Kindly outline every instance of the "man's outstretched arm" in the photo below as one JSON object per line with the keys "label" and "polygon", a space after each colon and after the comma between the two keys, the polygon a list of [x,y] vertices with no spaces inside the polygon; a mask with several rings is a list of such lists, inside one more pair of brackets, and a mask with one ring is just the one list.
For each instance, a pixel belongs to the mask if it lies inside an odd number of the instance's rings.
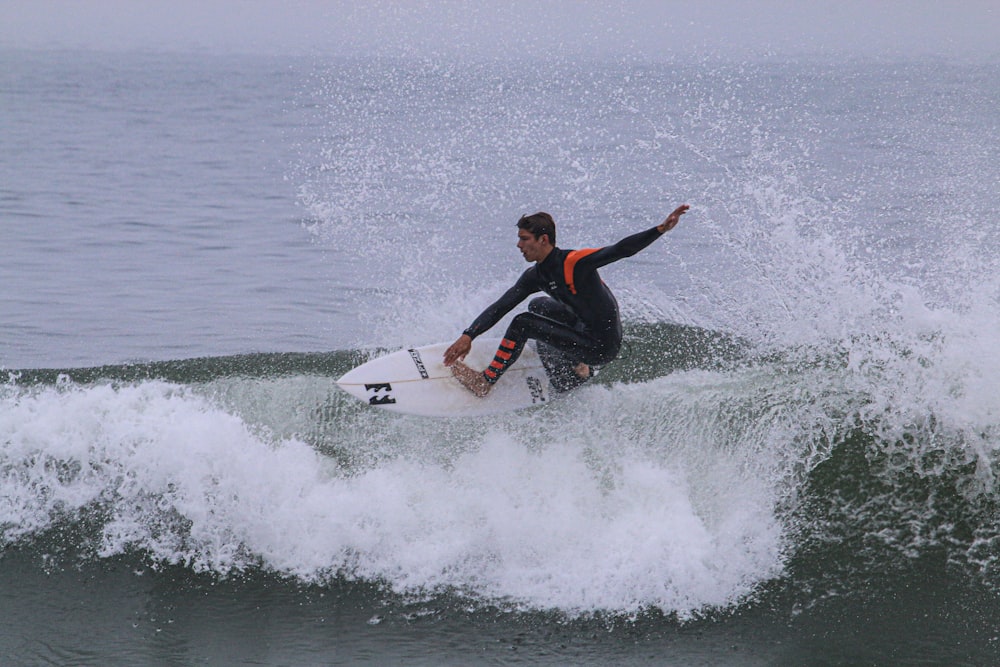
{"label": "man's outstretched arm", "polygon": [[575,253],[580,256],[573,261],[575,265],[585,269],[597,269],[611,263],[634,255],[647,247],[666,232],[674,228],[678,223],[680,218],[690,207],[686,203],[676,209],[659,225],[631,235],[612,245],[597,249],[589,249],[570,252],[571,259]]}

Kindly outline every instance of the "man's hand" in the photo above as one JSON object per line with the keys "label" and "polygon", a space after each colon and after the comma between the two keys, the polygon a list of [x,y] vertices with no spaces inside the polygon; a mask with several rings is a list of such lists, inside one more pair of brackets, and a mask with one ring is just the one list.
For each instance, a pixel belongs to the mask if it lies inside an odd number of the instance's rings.
{"label": "man's hand", "polygon": [[673,211],[657,228],[660,233],[664,233],[671,230],[678,224],[681,215],[688,211],[690,207],[686,203]]}
{"label": "man's hand", "polygon": [[463,359],[471,349],[472,342],[472,338],[466,334],[462,334],[444,353],[444,366],[450,366],[456,361]]}

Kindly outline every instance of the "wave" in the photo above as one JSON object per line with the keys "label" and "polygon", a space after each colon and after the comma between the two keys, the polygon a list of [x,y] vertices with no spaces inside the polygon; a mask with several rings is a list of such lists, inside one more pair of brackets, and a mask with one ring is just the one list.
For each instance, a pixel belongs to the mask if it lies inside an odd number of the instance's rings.
{"label": "wave", "polygon": [[805,364],[803,354],[754,356],[740,342],[704,329],[661,324],[629,326],[630,357],[609,366],[598,382],[551,406],[505,416],[463,420],[431,420],[376,411],[337,390],[332,380],[376,351],[345,351],[302,355],[264,354],[82,369],[19,371],[0,393],[1,476],[0,535],[4,549],[73,547],[98,560],[133,554],[160,566],[173,565],[218,576],[265,571],[313,584],[359,579],[405,595],[455,593],[483,603],[578,614],[606,611],[629,614],[652,608],[681,617],[736,607],[776,581],[806,591],[837,573],[836,589],[856,589],[860,573],[938,554],[970,576],[994,580],[1000,531],[996,510],[994,433],[956,430],[931,414],[909,425],[870,411],[878,398],[856,388],[846,358],[834,353]]}

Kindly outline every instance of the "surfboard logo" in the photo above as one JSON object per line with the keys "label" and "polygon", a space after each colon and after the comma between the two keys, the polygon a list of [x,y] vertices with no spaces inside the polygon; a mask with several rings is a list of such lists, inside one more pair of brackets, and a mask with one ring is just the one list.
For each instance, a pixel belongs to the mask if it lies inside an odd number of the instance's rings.
{"label": "surfboard logo", "polygon": [[371,392],[368,401],[370,405],[382,405],[395,404],[396,400],[392,395],[392,388],[390,383],[376,383],[372,384],[364,384],[366,391]]}
{"label": "surfboard logo", "polygon": [[420,375],[424,379],[429,379],[429,375],[423,362],[420,353],[415,349],[410,348],[408,351]]}
{"label": "surfboard logo", "polygon": [[531,397],[533,404],[541,402],[545,402],[545,392],[541,381],[537,377],[531,376],[527,376],[526,381]]}

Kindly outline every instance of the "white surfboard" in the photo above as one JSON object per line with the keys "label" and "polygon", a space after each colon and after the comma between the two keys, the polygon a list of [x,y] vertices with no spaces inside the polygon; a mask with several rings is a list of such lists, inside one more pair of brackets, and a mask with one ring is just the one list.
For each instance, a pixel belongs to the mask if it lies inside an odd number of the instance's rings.
{"label": "white surfboard", "polygon": [[[451,343],[441,343],[427,346],[403,349],[369,361],[347,373],[336,382],[349,393],[372,406],[407,414],[440,417],[465,417],[500,413],[548,403],[555,394],[533,344],[526,345],[518,360],[504,373],[487,396],[480,399],[462,386],[443,363],[443,354]],[[466,364],[477,370],[485,368],[492,360],[501,338],[477,338],[465,360]]]}

